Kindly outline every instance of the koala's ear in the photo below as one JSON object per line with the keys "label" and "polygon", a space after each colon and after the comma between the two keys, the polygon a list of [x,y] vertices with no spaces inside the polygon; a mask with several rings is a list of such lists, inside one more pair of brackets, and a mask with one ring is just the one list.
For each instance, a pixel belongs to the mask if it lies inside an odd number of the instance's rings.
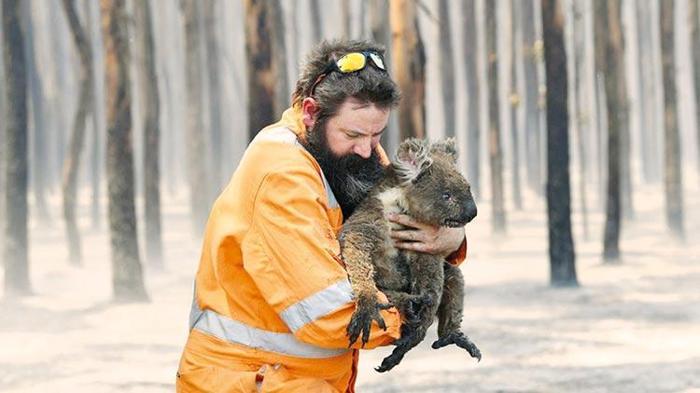
{"label": "koala's ear", "polygon": [[433,163],[430,157],[430,153],[427,141],[415,138],[409,138],[401,143],[398,148],[393,164],[399,178],[402,182],[407,183],[414,181],[420,174],[424,170],[428,168]]}
{"label": "koala's ear", "polygon": [[441,140],[434,143],[430,146],[430,154],[434,156],[442,156],[446,158],[453,164],[457,165],[457,150],[456,141],[454,137],[450,137]]}

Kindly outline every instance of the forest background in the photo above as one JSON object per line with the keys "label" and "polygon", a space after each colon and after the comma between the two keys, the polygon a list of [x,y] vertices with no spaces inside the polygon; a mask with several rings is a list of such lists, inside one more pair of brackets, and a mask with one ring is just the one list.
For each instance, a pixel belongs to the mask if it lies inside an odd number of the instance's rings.
{"label": "forest background", "polygon": [[392,348],[362,352],[358,391],[561,391],[700,392],[700,241],[700,126],[700,36],[698,0],[266,0],[1,0],[0,135],[0,248],[2,252],[0,320],[0,390],[11,392],[80,391],[171,391],[185,336],[204,223],[212,202],[232,174],[249,140],[286,108],[305,53],[323,38],[369,38],[387,46],[387,62],[404,95],[382,143],[390,153],[406,136],[458,139],[461,169],[470,181],[480,213],[466,228],[470,253],[462,269],[468,286],[463,327],[485,355],[478,365],[457,348],[431,350],[434,332],[387,375],[371,371]]}

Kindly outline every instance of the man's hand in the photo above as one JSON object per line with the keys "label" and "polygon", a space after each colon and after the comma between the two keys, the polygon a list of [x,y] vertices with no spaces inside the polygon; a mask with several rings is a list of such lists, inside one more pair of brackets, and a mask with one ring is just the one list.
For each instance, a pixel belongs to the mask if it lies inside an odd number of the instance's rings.
{"label": "man's hand", "polygon": [[464,228],[453,228],[428,225],[418,222],[408,215],[398,214],[389,214],[386,216],[389,221],[403,225],[406,229],[394,230],[391,231],[391,235],[397,248],[426,253],[434,255],[447,256],[458,249],[465,237],[465,233]]}

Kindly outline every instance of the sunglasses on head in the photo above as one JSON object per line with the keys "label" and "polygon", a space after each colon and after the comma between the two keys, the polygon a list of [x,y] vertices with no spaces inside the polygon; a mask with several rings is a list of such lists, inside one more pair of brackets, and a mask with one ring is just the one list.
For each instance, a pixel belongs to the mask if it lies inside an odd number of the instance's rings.
{"label": "sunglasses on head", "polygon": [[337,61],[331,61],[319,75],[312,86],[310,92],[310,96],[313,95],[316,87],[326,76],[335,71],[345,74],[362,70],[366,67],[369,58],[375,67],[383,71],[387,71],[382,58],[377,52],[364,51],[362,52],[354,52],[346,54],[338,59]]}

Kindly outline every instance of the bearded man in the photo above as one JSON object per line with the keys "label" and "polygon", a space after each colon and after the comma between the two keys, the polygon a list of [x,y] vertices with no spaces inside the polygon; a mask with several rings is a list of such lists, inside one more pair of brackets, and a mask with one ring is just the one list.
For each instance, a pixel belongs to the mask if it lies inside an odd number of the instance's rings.
{"label": "bearded man", "polygon": [[[280,121],[263,129],[249,145],[229,184],[214,203],[206,228],[190,318],[190,333],[180,361],[176,384],[178,392],[244,392],[255,391],[354,392],[360,341],[349,348],[346,330],[356,306],[341,257],[337,235],[344,221],[382,175],[383,166],[389,163],[378,141],[386,128],[391,109],[399,103],[399,91],[387,72],[383,58],[384,50],[376,44],[362,41],[322,42],[311,52],[296,85],[291,108],[285,111]],[[449,263],[460,263],[466,255],[466,241],[463,229],[430,227],[401,215],[391,218],[406,228],[393,234],[398,247],[445,256]],[[394,307],[381,311],[387,329],[373,325],[366,349],[390,344],[400,336],[401,316]],[[387,298],[379,291],[377,297],[385,304]]]}

